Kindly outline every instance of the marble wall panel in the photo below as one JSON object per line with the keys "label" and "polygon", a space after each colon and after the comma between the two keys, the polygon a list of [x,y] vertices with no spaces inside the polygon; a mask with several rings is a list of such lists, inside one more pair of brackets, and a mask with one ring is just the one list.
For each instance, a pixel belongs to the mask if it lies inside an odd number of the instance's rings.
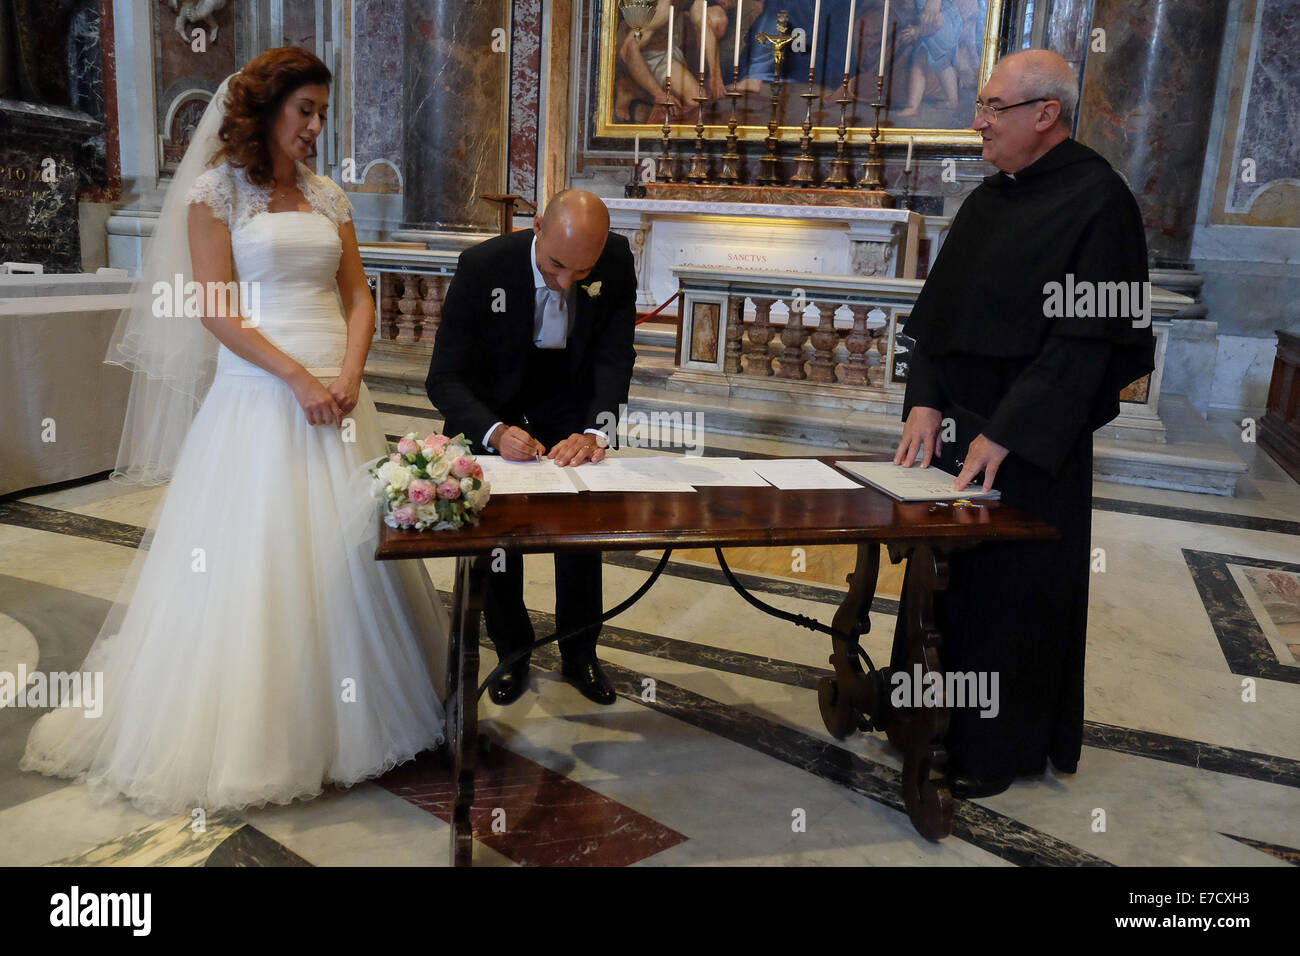
{"label": "marble wall panel", "polygon": [[[224,78],[243,65],[236,57],[236,36],[241,28],[244,4],[225,5],[213,12],[211,19],[204,23],[179,22],[166,5],[159,3],[152,7],[155,102],[156,109],[155,126],[160,138],[159,170],[166,175],[174,172],[183,156],[191,134],[208,102]],[[194,29],[205,30],[202,50],[195,50]]]}
{"label": "marble wall panel", "polygon": [[1300,97],[1300,0],[1246,0],[1242,4],[1236,43],[1226,53],[1233,58],[1229,79],[1229,88],[1210,222],[1225,225],[1300,227],[1300,117],[1293,105]]}
{"label": "marble wall panel", "polygon": [[542,0],[514,0],[511,34],[511,55],[509,139],[509,192],[536,202],[540,119]]}
{"label": "marble wall panel", "polygon": [[383,181],[397,179],[405,164],[404,122],[401,113],[405,67],[405,47],[402,34],[404,21],[403,0],[353,0],[352,38],[352,105],[351,156],[356,161],[357,178],[368,190],[400,192],[400,183]]}
{"label": "marble wall panel", "polygon": [[496,207],[479,199],[482,193],[502,193],[506,184],[508,45],[494,53],[494,29],[509,30],[509,0],[404,0],[404,41],[405,205],[403,219],[407,228],[492,231],[497,218]]}
{"label": "marble wall panel", "polygon": [[1225,27],[1227,0],[1162,0],[1158,3],[1134,4],[1126,0],[1095,0],[1092,27],[1105,30],[1105,52],[1090,52],[1086,64],[1077,138],[1102,154],[1124,175],[1136,196],[1143,215],[1151,258],[1156,262],[1185,263],[1189,257],[1197,197],[1208,139],[1218,62]]}

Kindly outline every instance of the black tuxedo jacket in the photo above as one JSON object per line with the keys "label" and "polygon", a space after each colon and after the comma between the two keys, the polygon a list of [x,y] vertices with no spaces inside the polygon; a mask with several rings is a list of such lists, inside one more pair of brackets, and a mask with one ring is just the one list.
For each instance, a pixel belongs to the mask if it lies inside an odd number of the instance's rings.
{"label": "black tuxedo jacket", "polygon": [[[498,421],[519,425],[511,410],[519,405],[525,366],[533,346],[535,291],[530,255],[534,232],[530,229],[488,240],[463,252],[446,295],[426,384],[427,395],[445,419],[444,432],[450,436],[462,432],[478,453],[487,429]],[[583,416],[567,424],[571,433],[609,425],[600,413],[618,415],[620,405],[626,404],[635,357],[634,347],[636,282],[634,261],[627,239],[611,231],[601,256],[588,276],[576,284],[572,328],[567,343],[569,383]],[[593,297],[587,290],[600,282],[598,294]]]}

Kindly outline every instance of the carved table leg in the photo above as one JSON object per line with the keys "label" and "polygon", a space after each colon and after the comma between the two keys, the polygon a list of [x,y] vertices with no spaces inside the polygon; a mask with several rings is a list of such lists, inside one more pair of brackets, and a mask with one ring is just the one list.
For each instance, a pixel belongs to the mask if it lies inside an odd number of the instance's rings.
{"label": "carved table leg", "polygon": [[881,688],[862,669],[855,649],[858,636],[870,630],[869,612],[876,588],[879,568],[879,543],[866,542],[858,544],[855,570],[848,578],[849,590],[834,617],[832,627],[848,638],[832,637],[833,652],[829,660],[836,672],[836,677],[820,679],[818,691],[820,709],[827,731],[838,739],[846,739],[855,729],[870,730],[871,724],[870,715],[876,715],[877,723],[882,719],[878,708],[888,705],[887,696],[880,693]]}
{"label": "carved table leg", "polygon": [[[955,803],[946,784],[948,754],[945,741],[950,716],[945,695],[941,694],[939,706],[890,707],[885,727],[889,740],[903,752],[903,792],[905,806],[915,828],[929,840],[939,840],[952,832]],[[940,654],[941,637],[935,619],[935,596],[949,584],[949,565],[945,555],[926,544],[915,544],[910,553],[905,596],[907,655],[905,667],[910,676],[934,673],[942,680],[943,670]],[[891,560],[897,563],[904,556],[904,549],[891,547]]]}
{"label": "carved table leg", "polygon": [[451,759],[455,792],[451,824],[451,865],[470,866],[472,862],[472,833],[470,811],[474,796],[478,741],[478,726],[479,622],[484,602],[488,556],[457,557],[455,581],[448,650],[447,743]]}

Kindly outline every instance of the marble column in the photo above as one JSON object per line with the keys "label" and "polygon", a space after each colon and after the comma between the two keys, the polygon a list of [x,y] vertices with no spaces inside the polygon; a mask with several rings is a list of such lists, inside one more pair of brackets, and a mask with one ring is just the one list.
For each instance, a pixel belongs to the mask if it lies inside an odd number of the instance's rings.
{"label": "marble column", "polygon": [[506,117],[510,15],[508,0],[404,0],[404,109],[389,116],[390,122],[404,123],[404,224],[407,228],[496,232],[497,206],[479,200],[480,194],[505,192],[507,157]]}
{"label": "marble column", "polygon": [[1105,30],[1105,53],[1091,48],[1087,54],[1077,139],[1101,153],[1126,178],[1141,207],[1151,261],[1157,265],[1184,266],[1188,261],[1202,171],[1213,110],[1217,66],[1223,40],[1228,0],[1151,0],[1138,4],[1128,0],[1094,0],[1092,31]]}

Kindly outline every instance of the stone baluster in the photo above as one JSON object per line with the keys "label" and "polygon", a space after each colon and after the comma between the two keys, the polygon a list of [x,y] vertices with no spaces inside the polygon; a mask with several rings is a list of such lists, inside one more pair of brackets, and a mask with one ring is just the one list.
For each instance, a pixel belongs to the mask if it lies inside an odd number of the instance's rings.
{"label": "stone baluster", "polygon": [[725,329],[724,372],[730,374],[743,372],[742,358],[742,343],[745,296],[730,296],[728,307],[728,317]]}
{"label": "stone baluster", "polygon": [[814,354],[809,366],[808,379],[815,382],[831,383],[835,381],[835,361],[834,352],[839,341],[839,335],[834,327],[834,316],[839,304],[826,304],[822,307],[819,324],[811,336]]}
{"label": "stone baluster", "polygon": [[888,342],[888,326],[882,329],[876,329],[871,331],[874,347],[879,356],[878,363],[868,368],[868,381],[871,386],[882,387],[888,384],[888,376],[889,372],[887,368]]}
{"label": "stone baluster", "polygon": [[381,288],[379,326],[379,338],[390,341],[396,337],[399,314],[400,280],[398,275],[388,272],[382,272],[380,278]]}
{"label": "stone baluster", "polygon": [[778,362],[778,377],[794,380],[805,379],[803,347],[809,336],[809,331],[804,324],[802,310],[791,306],[786,324],[781,333],[782,350]]}
{"label": "stone baluster", "polygon": [[846,339],[845,344],[850,356],[843,367],[843,383],[850,385],[866,385],[868,381],[868,373],[869,361],[866,353],[872,345],[871,335],[866,326],[868,306],[855,304],[849,306],[853,316],[853,327]]}
{"label": "stone baluster", "polygon": [[400,315],[397,324],[398,331],[395,340],[403,344],[415,344],[419,339],[419,327],[422,323],[421,310],[420,276],[405,273],[401,275],[402,291],[398,304]]}
{"label": "stone baluster", "polygon": [[422,330],[419,341],[423,345],[433,346],[440,321],[446,281],[444,276],[435,274],[422,277],[423,297],[421,301],[421,310],[424,317]]}
{"label": "stone baluster", "polygon": [[767,298],[755,298],[756,320],[749,328],[748,333],[749,347],[746,351],[746,356],[749,360],[744,370],[748,374],[760,376],[772,376],[772,369],[768,346],[775,332],[769,321],[770,311],[775,300]]}

